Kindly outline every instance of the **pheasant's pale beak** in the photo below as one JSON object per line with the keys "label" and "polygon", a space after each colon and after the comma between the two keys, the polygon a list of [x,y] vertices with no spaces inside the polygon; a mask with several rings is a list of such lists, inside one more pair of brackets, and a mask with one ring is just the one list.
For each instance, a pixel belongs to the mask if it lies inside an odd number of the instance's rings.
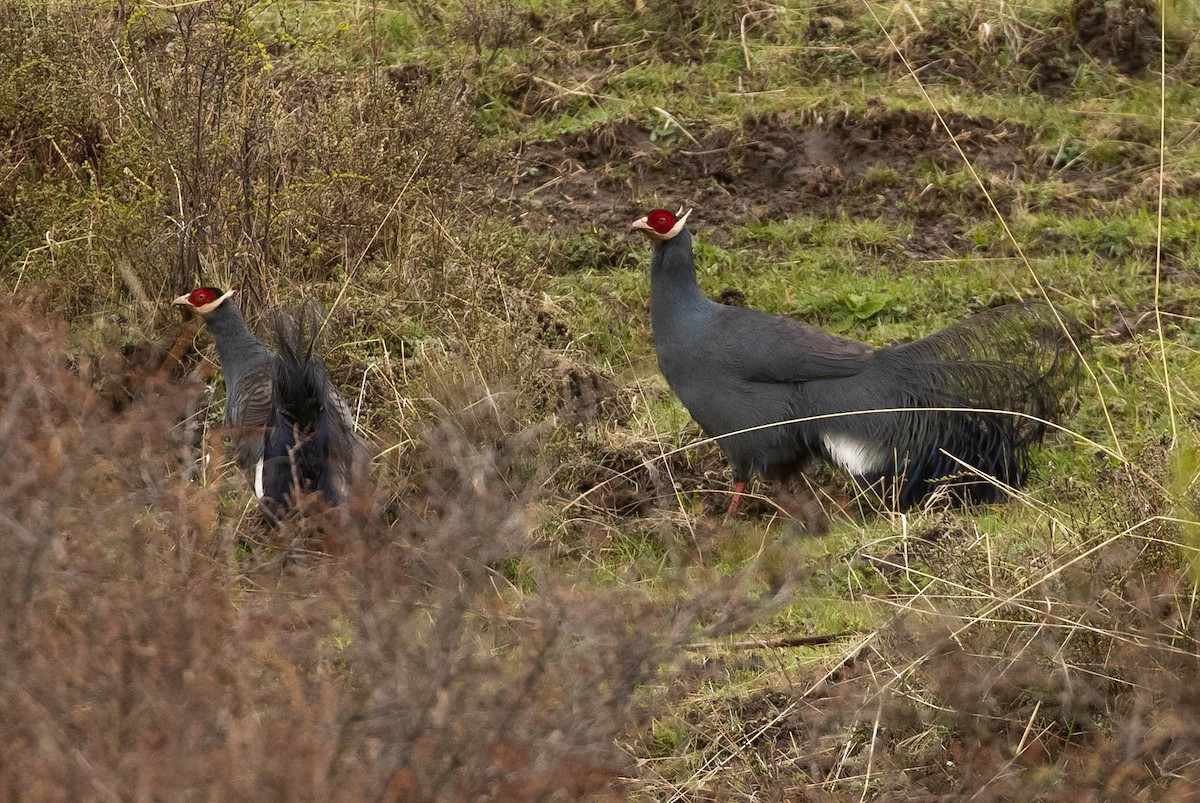
{"label": "pheasant's pale beak", "polygon": [[178,297],[172,301],[172,305],[191,306],[189,299],[189,294],[185,294]]}
{"label": "pheasant's pale beak", "polygon": [[644,216],[630,224],[629,232],[640,231],[646,235],[650,242],[656,246],[664,241],[663,236],[651,227],[648,221],[648,216]]}

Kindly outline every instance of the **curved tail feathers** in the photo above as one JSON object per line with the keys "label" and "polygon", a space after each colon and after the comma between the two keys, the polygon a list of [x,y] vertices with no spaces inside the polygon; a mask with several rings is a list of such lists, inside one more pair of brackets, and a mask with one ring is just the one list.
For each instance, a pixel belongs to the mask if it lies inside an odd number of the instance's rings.
{"label": "curved tail feathers", "polygon": [[966,503],[996,502],[1006,497],[1006,487],[1021,486],[1029,474],[1029,448],[1043,439],[1049,425],[1064,415],[1081,371],[1085,342],[1082,325],[1070,314],[1044,303],[1025,303],[990,309],[924,339],[885,350],[885,356],[896,358],[903,405],[918,408],[971,408],[931,412],[917,410],[902,415],[892,444],[897,458],[891,477],[864,478],[889,487],[881,489],[903,507],[913,505],[941,488]]}
{"label": "curved tail feathers", "polygon": [[277,312],[271,321],[277,353],[273,367],[274,419],[265,445],[261,496],[279,509],[290,507],[296,494],[319,494],[328,505],[337,506],[343,500],[360,444],[354,433],[348,405],[333,385],[324,362],[316,353],[322,317],[313,305],[305,305],[293,310]]}

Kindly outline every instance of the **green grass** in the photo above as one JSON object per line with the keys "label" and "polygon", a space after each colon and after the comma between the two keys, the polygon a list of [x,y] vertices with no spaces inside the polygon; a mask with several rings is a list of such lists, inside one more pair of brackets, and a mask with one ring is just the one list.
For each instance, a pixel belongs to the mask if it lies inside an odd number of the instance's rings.
{"label": "green grass", "polygon": [[[157,303],[177,281],[178,216],[191,215],[202,274],[245,286],[254,310],[281,299],[316,297],[333,309],[328,356],[339,384],[366,399],[365,426],[384,446],[397,500],[441,476],[423,463],[429,427],[440,413],[461,414],[529,513],[532,547],[494,562],[494,608],[519,619],[519,600],[556,587],[633,594],[666,606],[728,580],[768,608],[762,616],[730,619],[735,636],[671,657],[647,683],[618,743],[635,765],[620,790],[633,798],[830,795],[834,799],[985,789],[988,777],[1004,779],[1000,795],[1076,789],[1100,776],[1119,791],[1162,790],[1194,770],[1159,690],[1185,688],[1194,677],[1195,442],[1200,240],[1200,146],[1194,11],[1174,3],[1164,106],[1155,70],[1126,71],[1095,42],[1071,39],[1068,3],[786,3],[759,5],[700,0],[683,4],[516,0],[512,3],[370,4],[276,2],[257,6],[233,39],[195,43],[205,53],[233,53],[228,106],[206,94],[211,138],[188,139],[189,114],[153,124],[135,104],[137,83],[87,98],[29,54],[10,55],[0,87],[0,122],[27,150],[0,165],[4,287],[46,294],[69,318],[73,358],[161,339],[172,325]],[[708,147],[712,132],[731,132],[735,152],[764,119],[807,132],[886,112],[915,114],[922,123],[893,143],[848,182],[836,207],[779,211],[698,204],[693,216],[700,286],[712,297],[735,288],[748,304],[879,345],[914,340],[995,304],[1047,294],[1098,332],[1076,414],[1036,457],[1035,482],[1012,503],[964,510],[877,511],[828,470],[817,481],[842,507],[821,539],[763,513],[721,522],[729,471],[657,373],[649,324],[649,249],[619,225],[553,217],[580,207],[607,214],[604,200],[557,196],[559,185],[509,203],[508,153],[631,121],[650,143],[642,154],[591,154],[616,211],[655,195],[668,205],[726,186],[715,176],[655,184],[657,171]],[[1147,753],[1113,756],[1114,745],[1143,744],[1136,707],[1183,745],[1150,780],[1115,780],[1117,765],[1148,766]],[[947,145],[929,103],[944,115],[981,121],[979,132],[1019,132],[966,165]],[[568,370],[597,375],[613,387],[598,412],[578,423],[557,407]],[[155,58],[153,31],[171,28],[169,13],[142,9],[118,28],[149,49],[122,56]],[[754,649],[741,642],[862,630],[864,634],[817,647]],[[605,488],[628,480],[648,502],[633,515],[605,507]],[[454,389],[466,385],[512,401],[492,422]],[[353,665],[350,613],[331,635],[334,668]],[[202,212],[175,207],[186,178],[213,190]],[[241,517],[245,490],[221,490],[219,519]],[[1165,113],[1166,178],[1159,231],[1158,132]],[[882,19],[921,80],[911,79],[868,9]],[[45,51],[71,76],[72,62],[47,25]],[[34,72],[58,90],[33,99],[19,82]],[[112,59],[107,39],[78,34],[95,59]],[[1060,690],[1058,683],[1105,687],[1087,700]],[[551,183],[554,166],[526,165],[524,176]],[[190,98],[185,76],[152,88]],[[287,153],[271,176],[244,166]],[[93,135],[103,149],[71,151]],[[560,328],[545,334],[547,304]],[[1134,2],[1099,4],[1124,15]],[[1153,645],[1140,658],[1121,644]]]}

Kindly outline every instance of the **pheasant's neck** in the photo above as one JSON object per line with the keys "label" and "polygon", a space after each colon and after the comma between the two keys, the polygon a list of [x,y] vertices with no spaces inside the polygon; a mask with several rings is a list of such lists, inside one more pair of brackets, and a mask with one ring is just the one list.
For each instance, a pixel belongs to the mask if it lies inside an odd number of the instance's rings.
{"label": "pheasant's neck", "polygon": [[651,305],[652,325],[658,332],[677,321],[701,314],[714,303],[703,294],[697,283],[690,233],[685,229],[674,237],[658,246],[653,255],[651,269]]}
{"label": "pheasant's neck", "polygon": [[239,308],[231,302],[227,301],[206,318],[205,323],[212,334],[216,344],[227,386],[234,387],[242,375],[251,368],[270,358],[270,352],[262,342],[250,331]]}

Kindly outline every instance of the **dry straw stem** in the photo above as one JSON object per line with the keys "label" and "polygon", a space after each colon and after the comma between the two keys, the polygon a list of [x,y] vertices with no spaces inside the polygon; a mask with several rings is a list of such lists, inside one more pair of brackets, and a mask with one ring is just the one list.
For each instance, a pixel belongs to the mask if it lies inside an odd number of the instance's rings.
{"label": "dry straw stem", "polygon": [[873,632],[865,629],[851,629],[825,634],[806,636],[787,636],[761,637],[752,639],[729,642],[699,642],[688,645],[689,650],[709,650],[732,649],[744,650],[759,649],[780,649],[813,646],[820,646],[835,643],[844,639]]}
{"label": "dry straw stem", "polygon": [[1159,13],[1160,31],[1160,98],[1158,163],[1158,191],[1156,215],[1155,271],[1154,276],[1154,307],[1163,381],[1168,405],[1173,446],[1178,438],[1178,428],[1175,409],[1174,394],[1168,362],[1160,299],[1162,259],[1163,203],[1164,192],[1166,144],[1166,41],[1166,11],[1164,7]]}
{"label": "dry straw stem", "polygon": [[[1021,600],[1033,590],[1114,544],[1135,534],[1139,529],[1167,519],[1161,516],[1154,516],[1139,522],[1124,530],[1098,540],[1090,546],[1081,550],[1070,558],[1010,593],[1003,595],[984,594],[965,586],[957,586],[973,596],[980,596],[991,601],[975,614],[961,617],[963,623],[948,633],[947,640],[956,641],[969,631],[984,623],[1004,623],[1008,620],[994,618],[995,613],[1008,606],[1022,607],[1039,616],[1047,616],[1046,611],[1036,607],[1024,606]],[[930,652],[908,661],[903,667],[894,667],[894,677],[878,688],[876,695],[881,697],[894,685],[908,677],[933,656]],[[1071,630],[1090,630],[1118,641],[1129,641],[1134,644],[1142,643],[1118,631],[1093,629],[1084,622],[1067,620],[1061,623],[1062,627]],[[952,586],[956,585],[945,578],[928,575],[931,580]],[[1182,656],[1192,656],[1191,651],[1168,647],[1170,652],[1177,652]],[[906,611],[911,609],[911,601],[895,606]],[[904,567],[909,571],[916,571],[908,567]]]}

